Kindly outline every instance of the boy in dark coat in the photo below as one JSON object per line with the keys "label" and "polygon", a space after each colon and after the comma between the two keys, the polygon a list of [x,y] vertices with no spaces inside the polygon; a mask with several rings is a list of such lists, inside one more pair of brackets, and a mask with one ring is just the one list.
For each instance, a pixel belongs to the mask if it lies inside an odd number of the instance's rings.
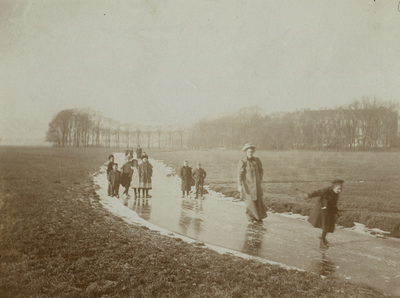
{"label": "boy in dark coat", "polygon": [[204,181],[207,175],[204,169],[201,168],[201,163],[198,162],[196,165],[196,169],[193,170],[193,172],[192,177],[195,183],[196,192],[196,196],[195,199],[198,199],[198,193],[200,189],[200,196],[203,197],[203,191]]}
{"label": "boy in dark coat", "polygon": [[185,196],[185,191],[186,193],[189,198],[189,193],[191,189],[193,179],[192,176],[192,168],[188,166],[190,165],[186,159],[184,162],[184,165],[180,168],[180,172],[179,172],[181,180],[181,184],[182,196],[183,199]]}
{"label": "boy in dark coat", "polygon": [[108,158],[109,162],[107,168],[107,176],[109,173],[113,168],[114,161],[114,157],[113,155],[109,155]]}
{"label": "boy in dark coat", "polygon": [[119,197],[119,188],[121,176],[121,174],[118,170],[118,165],[119,164],[115,163],[113,165],[113,170],[109,172],[108,177],[109,184],[109,188],[108,193],[109,191],[109,196],[113,196]]}
{"label": "boy in dark coat", "polygon": [[331,187],[326,188],[315,191],[309,194],[307,194],[307,198],[320,197],[310,212],[308,220],[314,227],[322,229],[321,242],[321,247],[327,247],[328,245],[326,238],[327,233],[333,233],[337,216],[338,211],[337,204],[339,197],[339,195],[342,190],[344,180],[334,180]]}

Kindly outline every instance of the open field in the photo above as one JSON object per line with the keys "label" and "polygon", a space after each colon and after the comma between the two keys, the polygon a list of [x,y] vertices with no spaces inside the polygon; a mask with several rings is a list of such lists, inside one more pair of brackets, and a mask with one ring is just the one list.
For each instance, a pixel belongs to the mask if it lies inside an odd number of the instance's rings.
{"label": "open field", "polygon": [[[0,297],[382,297],[381,293],[365,286],[336,279],[323,279],[316,275],[305,272],[290,271],[277,267],[218,253],[168,237],[142,227],[129,225],[109,213],[99,204],[91,176],[105,161],[110,149],[15,148],[0,147]],[[211,167],[204,165],[212,172]]]}
{"label": "open field", "polygon": [[[264,169],[264,183],[265,201],[268,207],[278,212],[287,211],[307,215],[315,200],[307,201],[300,198],[299,193],[306,193],[330,185],[330,181],[339,178],[346,181],[339,203],[340,216],[338,224],[349,228],[355,222],[362,223],[371,228],[377,228],[391,232],[391,236],[400,238],[400,152],[394,152],[387,153],[381,152],[316,152],[294,151],[260,151],[255,154],[261,159]],[[195,167],[196,162],[200,161],[208,174],[206,182],[214,190],[219,191],[228,196],[238,196],[236,178],[238,160],[244,157],[244,153],[240,151],[213,151],[148,151],[152,157],[163,160],[177,171],[185,159],[189,160],[190,166]]]}

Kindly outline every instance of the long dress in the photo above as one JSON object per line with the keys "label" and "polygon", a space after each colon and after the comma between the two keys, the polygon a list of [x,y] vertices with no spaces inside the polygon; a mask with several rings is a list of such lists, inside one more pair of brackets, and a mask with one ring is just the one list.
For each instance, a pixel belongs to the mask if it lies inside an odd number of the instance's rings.
{"label": "long dress", "polygon": [[246,216],[249,221],[261,221],[262,219],[267,217],[267,209],[262,200],[263,192],[261,184],[263,177],[263,171],[262,164],[259,158],[255,157],[249,159],[247,158],[239,161],[238,166],[238,183],[241,187],[241,197],[244,201],[246,206]]}
{"label": "long dress", "polygon": [[153,169],[152,165],[147,161],[148,162],[144,162],[139,165],[139,171],[140,183],[139,187],[142,189],[152,189],[152,183],[151,176],[152,178]]}
{"label": "long dress", "polygon": [[335,193],[331,187],[321,189],[308,194],[308,198],[319,197],[319,198],[314,206],[311,210],[308,220],[315,228],[319,228],[327,232],[332,233],[334,232],[335,224],[335,216],[338,211],[337,204],[339,195]]}
{"label": "long dress", "polygon": [[135,167],[132,167],[132,173],[131,184],[131,188],[139,188],[140,186],[140,185],[139,168]]}
{"label": "long dress", "polygon": [[132,169],[131,171],[132,163],[131,161],[126,161],[121,167],[121,185],[126,188],[129,188],[131,179],[131,175]]}

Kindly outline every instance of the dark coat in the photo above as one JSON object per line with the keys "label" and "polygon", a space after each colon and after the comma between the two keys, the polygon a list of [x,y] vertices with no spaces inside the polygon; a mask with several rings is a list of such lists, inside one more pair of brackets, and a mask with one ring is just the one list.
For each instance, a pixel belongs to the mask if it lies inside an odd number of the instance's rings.
{"label": "dark coat", "polygon": [[204,181],[207,175],[207,174],[204,169],[200,168],[201,169],[196,168],[193,170],[192,177],[196,184],[204,184]]}
{"label": "dark coat", "polygon": [[152,165],[148,162],[144,163],[144,162],[139,165],[139,171],[138,169],[139,175],[140,183],[150,183],[152,182],[151,178],[153,173],[153,169]]}
{"label": "dark coat", "polygon": [[181,180],[181,190],[184,191],[190,191],[191,189],[193,179],[192,176],[192,168],[188,166],[188,167],[183,166],[183,167],[180,168],[180,172],[179,172]]}
{"label": "dark coat", "polygon": [[246,213],[248,220],[261,220],[267,217],[266,208],[262,200],[263,195],[263,191],[261,183],[263,178],[263,169],[262,164],[259,158],[255,157],[251,159],[246,158],[239,161],[238,166],[238,183],[241,187],[241,197],[245,202],[247,208]]}
{"label": "dark coat", "polygon": [[339,195],[335,193],[331,187],[321,189],[308,194],[308,198],[319,197],[318,201],[316,203],[310,212],[308,220],[314,227],[323,229],[324,231],[332,233],[334,232],[335,222],[335,216],[338,212],[337,204]]}
{"label": "dark coat", "polygon": [[108,175],[108,179],[110,183],[113,187],[115,187],[119,186],[121,178],[121,174],[118,170],[116,171],[112,171],[114,170],[110,171]]}
{"label": "dark coat", "polygon": [[109,161],[111,162],[108,163],[107,170],[107,177],[109,173],[109,172],[113,170],[113,168],[114,162]]}
{"label": "dark coat", "polygon": [[132,175],[133,172],[131,168],[133,164],[132,161],[126,161],[128,162],[124,162],[124,163],[121,167],[121,182],[120,182],[123,187],[128,188],[130,185],[130,183]]}
{"label": "dark coat", "polygon": [[141,148],[137,148],[136,153],[136,155],[137,159],[141,159],[142,157],[142,149]]}

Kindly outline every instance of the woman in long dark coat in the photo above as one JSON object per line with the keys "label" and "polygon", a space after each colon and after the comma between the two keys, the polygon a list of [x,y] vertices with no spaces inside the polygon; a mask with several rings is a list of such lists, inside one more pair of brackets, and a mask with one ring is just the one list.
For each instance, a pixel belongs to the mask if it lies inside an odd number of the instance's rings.
{"label": "woman in long dark coat", "polygon": [[322,229],[321,241],[320,245],[325,247],[329,245],[326,239],[327,233],[333,233],[334,231],[336,219],[338,211],[337,204],[339,197],[344,181],[342,180],[336,180],[332,182],[332,186],[327,188],[321,189],[313,192],[309,194],[307,194],[307,198],[320,197],[310,212],[308,220],[314,227]]}
{"label": "woman in long dark coat", "polygon": [[180,168],[180,172],[179,172],[181,180],[181,184],[182,198],[186,197],[185,196],[185,191],[186,193],[189,198],[189,193],[191,189],[193,179],[192,176],[192,168],[188,166],[190,165],[186,159],[184,162],[184,165]]}
{"label": "woman in long dark coat", "polygon": [[263,177],[263,169],[262,164],[259,158],[253,156],[255,151],[255,146],[249,143],[242,148],[246,153],[246,157],[238,162],[238,190],[240,193],[242,200],[244,200],[246,207],[246,213],[247,219],[251,222],[262,222],[262,219],[267,217],[267,209],[262,200],[263,194],[262,185],[261,185]]}
{"label": "woman in long dark coat", "polygon": [[[151,198],[151,197],[148,193],[149,190],[152,189],[152,179],[151,179],[153,172],[153,166],[149,163],[147,158],[143,156],[142,162],[139,166],[139,178],[140,182],[139,187],[143,190],[143,194],[142,198]],[[140,189],[139,191],[139,197],[140,195]]]}
{"label": "woman in long dark coat", "polygon": [[130,159],[130,155],[126,155],[125,157],[125,161],[121,167],[121,184],[125,189],[126,190],[122,193],[125,194],[129,197],[129,190],[132,173],[132,168],[131,170],[132,165],[133,165],[131,160]]}

